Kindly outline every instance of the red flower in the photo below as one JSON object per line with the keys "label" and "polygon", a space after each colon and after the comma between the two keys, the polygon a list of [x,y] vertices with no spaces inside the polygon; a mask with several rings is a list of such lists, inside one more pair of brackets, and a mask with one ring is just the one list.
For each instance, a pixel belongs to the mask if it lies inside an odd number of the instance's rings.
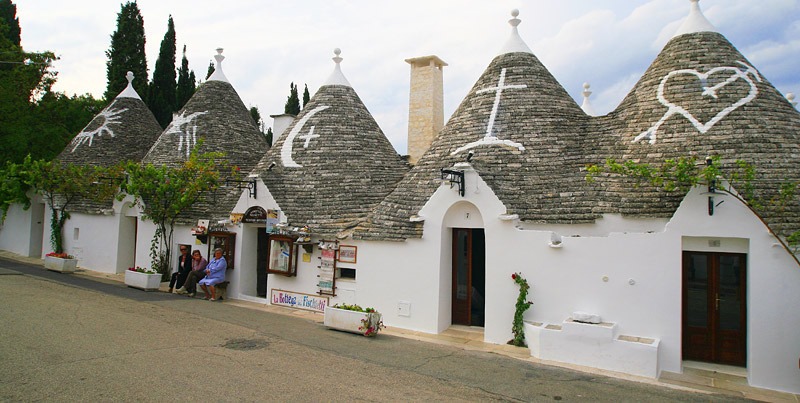
{"label": "red flower", "polygon": [[511,276],[514,281],[516,278],[516,274],[512,274],[512,276]]}

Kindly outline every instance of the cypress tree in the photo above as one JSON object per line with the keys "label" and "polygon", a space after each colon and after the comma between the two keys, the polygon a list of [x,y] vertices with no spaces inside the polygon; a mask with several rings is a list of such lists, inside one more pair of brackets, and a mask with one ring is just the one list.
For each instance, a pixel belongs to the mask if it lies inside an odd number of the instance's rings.
{"label": "cypress tree", "polygon": [[109,100],[117,96],[127,85],[126,75],[127,71],[133,71],[135,78],[133,85],[135,90],[142,96],[147,96],[148,71],[145,53],[145,37],[143,20],[136,1],[129,1],[121,6],[121,10],[118,14],[117,21],[117,29],[111,36],[110,48],[106,52],[107,60],[107,88],[104,94],[105,99]]}
{"label": "cypress tree", "polygon": [[273,142],[273,133],[271,128],[270,126],[267,130],[265,138],[269,148],[271,146]]}
{"label": "cypress tree", "polygon": [[290,94],[287,99],[285,106],[285,111],[283,112],[287,114],[298,115],[301,109],[298,94],[297,86],[292,83],[290,85]]}
{"label": "cypress tree", "polygon": [[175,67],[176,51],[176,37],[173,19],[170,14],[168,21],[168,28],[161,43],[159,55],[156,62],[147,103],[154,115],[156,119],[162,127],[166,127],[172,120],[172,114],[176,109],[176,71]]}
{"label": "cypress tree", "polygon": [[212,75],[215,70],[215,66],[213,61],[210,61],[207,72],[206,81]]}
{"label": "cypress tree", "polygon": [[9,40],[13,46],[20,47],[20,33],[21,31],[18,17],[16,17],[17,7],[9,0],[0,0],[0,20],[4,21],[8,29],[2,35]]}
{"label": "cypress tree", "polygon": [[305,108],[305,105],[309,102],[310,98],[309,90],[308,89],[307,84],[305,84],[305,87],[303,95],[303,108]]}
{"label": "cypress tree", "polygon": [[188,100],[189,100],[196,90],[196,86],[194,72],[189,70],[188,64],[188,60],[186,56],[186,45],[183,46],[183,55],[181,65],[178,70],[178,78],[176,90],[176,101],[175,110],[181,110]]}

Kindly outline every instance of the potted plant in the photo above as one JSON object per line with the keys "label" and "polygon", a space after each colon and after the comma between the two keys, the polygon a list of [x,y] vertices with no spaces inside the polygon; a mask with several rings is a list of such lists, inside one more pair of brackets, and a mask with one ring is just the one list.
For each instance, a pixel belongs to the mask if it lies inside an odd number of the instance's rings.
{"label": "potted plant", "polygon": [[355,333],[361,334],[365,336],[376,336],[379,331],[385,327],[382,321],[382,315],[373,308],[363,308],[357,305],[336,304],[332,307],[328,305],[325,309],[324,320],[324,325],[330,328]]}
{"label": "potted plant", "polygon": [[158,290],[161,282],[162,275],[153,269],[145,269],[137,266],[129,268],[125,273],[125,284],[131,287],[141,289],[145,291],[151,291]]}
{"label": "potted plant", "polygon": [[65,253],[48,253],[45,257],[45,268],[49,270],[64,273],[72,273],[76,271],[77,261],[74,257]]}

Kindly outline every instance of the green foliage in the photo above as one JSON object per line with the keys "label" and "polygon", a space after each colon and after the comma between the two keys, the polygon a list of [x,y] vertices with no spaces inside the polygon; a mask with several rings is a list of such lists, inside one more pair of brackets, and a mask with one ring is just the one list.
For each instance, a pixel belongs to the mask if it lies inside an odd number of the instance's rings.
{"label": "green foliage", "polygon": [[20,29],[19,20],[16,16],[17,9],[15,4],[14,4],[9,0],[0,0],[0,22],[3,22],[7,28],[3,34],[3,35],[13,46],[20,47]]}
{"label": "green foliage", "polygon": [[345,310],[360,312],[371,313],[376,313],[377,311],[373,308],[370,307],[364,308],[356,304],[348,305],[350,304],[337,304],[332,307],[335,308]]}
{"label": "green foliage", "polygon": [[150,83],[147,104],[162,128],[166,128],[172,119],[173,112],[177,110],[176,105],[176,91],[177,89],[175,64],[176,60],[176,36],[173,18],[170,15],[168,22],[168,28],[161,43],[159,55],[156,61],[152,82]]}
{"label": "green foliage", "polygon": [[29,180],[26,175],[27,174],[22,165],[8,161],[4,167],[0,170],[0,210],[3,214],[0,218],[0,223],[4,220],[11,205],[15,203],[22,204],[23,208],[27,210],[30,206],[31,202],[28,196],[28,190],[30,189]]}
{"label": "green foliage", "polygon": [[257,106],[252,106],[249,110],[250,115],[256,125],[259,132],[266,141],[268,145],[271,144],[271,128],[267,128],[265,123],[261,116]]}
{"label": "green foliage", "polygon": [[515,307],[515,312],[512,324],[512,333],[514,334],[514,338],[507,343],[515,346],[526,347],[524,329],[523,314],[534,303],[527,300],[528,292],[530,287],[528,284],[527,280],[522,277],[521,273],[515,273],[511,275],[514,282],[520,287],[519,295]]}
{"label": "green foliage", "polygon": [[117,29],[111,36],[110,48],[105,52],[108,58],[107,65],[107,88],[104,94],[105,100],[110,100],[117,96],[127,85],[126,75],[128,71],[133,71],[135,78],[133,85],[134,89],[142,96],[147,97],[148,71],[145,53],[145,36],[143,18],[135,1],[129,1],[122,5],[117,17]]}
{"label": "green foliage", "polygon": [[272,127],[268,128],[265,137],[265,139],[268,146],[269,147],[272,145],[273,141],[273,132],[271,128]]}
{"label": "green foliage", "polygon": [[[800,181],[785,180],[772,190],[763,190],[760,194],[755,191],[754,182],[758,175],[752,165],[742,160],[736,160],[732,166],[723,168],[719,154],[709,158],[703,163],[699,163],[695,157],[682,157],[676,160],[668,159],[659,167],[652,167],[647,164],[638,164],[632,161],[620,163],[613,159],[607,159],[604,166],[590,165],[586,167],[586,180],[593,183],[597,177],[612,176],[631,178],[637,180],[636,187],[645,182],[666,191],[686,193],[694,187],[704,185],[731,196],[742,203],[754,213],[792,256],[799,265],[800,263],[794,249],[800,246],[800,232],[785,234],[785,240],[781,235],[786,219],[786,208],[796,197]],[[763,217],[767,211],[777,212],[776,216],[784,221],[769,225]]]}
{"label": "green foliage", "polygon": [[215,70],[215,66],[213,61],[210,61],[209,64],[207,71],[206,80],[212,75]]}
{"label": "green foliage", "polygon": [[186,46],[184,45],[183,50],[183,54],[180,67],[178,69],[178,79],[176,87],[176,101],[175,110],[177,111],[183,108],[194,93],[196,89],[196,85],[194,72],[189,69],[188,60],[186,56]]}
{"label": "green foliage", "polygon": [[193,150],[189,158],[183,164],[173,167],[165,165],[155,166],[150,164],[142,165],[132,162],[126,164],[125,169],[129,176],[127,183],[123,184],[121,198],[126,194],[133,196],[142,213],[142,217],[151,221],[156,225],[156,232],[151,242],[151,250],[152,268],[167,276],[170,270],[169,266],[174,227],[176,220],[201,198],[206,197],[220,185],[222,169],[228,166],[222,159],[224,155],[220,153],[208,153],[200,155],[197,151],[202,144],[202,139]]}
{"label": "green foliage", "polygon": [[302,103],[303,108],[305,108],[306,104],[309,102],[310,98],[310,94],[306,83],[305,85]]}
{"label": "green foliage", "polygon": [[287,98],[286,104],[285,105],[285,109],[284,113],[288,114],[297,115],[301,112],[300,104],[297,87],[293,82],[290,85],[290,94]]}
{"label": "green foliage", "polygon": [[107,169],[89,166],[63,165],[57,160],[48,161],[42,160],[34,160],[28,155],[24,160],[20,169],[25,185],[31,188],[40,195],[51,208],[51,245],[56,253],[63,253],[63,227],[66,221],[70,217],[69,210],[73,203],[81,198],[103,202],[107,202],[112,200],[121,182],[121,176],[115,168]]}

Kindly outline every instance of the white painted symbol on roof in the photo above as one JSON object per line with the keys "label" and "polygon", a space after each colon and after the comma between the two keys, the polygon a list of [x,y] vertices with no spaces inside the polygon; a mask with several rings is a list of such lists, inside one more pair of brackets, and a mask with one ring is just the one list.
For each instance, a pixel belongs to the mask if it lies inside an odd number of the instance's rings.
{"label": "white painted symbol on roof", "polygon": [[493,133],[493,129],[500,102],[502,91],[506,89],[516,89],[527,88],[527,85],[505,85],[506,68],[502,68],[499,81],[497,86],[486,88],[476,91],[476,94],[495,91],[495,97],[493,107],[489,119],[485,136],[479,140],[461,147],[450,154],[453,155],[463,151],[483,145],[493,145],[498,144],[516,148],[521,151],[525,150],[524,145],[508,140],[499,140]]}
{"label": "white painted symbol on roof", "polygon": [[309,145],[310,141],[314,138],[320,137],[319,135],[315,135],[313,134],[315,126],[311,126],[309,133],[303,136],[299,136],[300,139],[304,139],[305,141],[303,148],[307,148]]}
{"label": "white painted symbol on roof", "polygon": [[101,136],[106,132],[112,139],[115,135],[113,129],[108,125],[115,124],[120,124],[119,120],[120,116],[118,116],[129,109],[111,109],[114,103],[104,110],[94,119],[103,119],[102,125],[90,131],[86,131],[86,129],[74,137],[72,143],[74,146],[71,152],[73,152],[81,145],[87,143],[91,148],[94,136]]}
{"label": "white painted symbol on roof", "polygon": [[[331,107],[323,105],[315,108],[302,117],[295,125],[289,133],[282,146],[281,151],[281,158],[282,164],[286,167],[294,167],[298,168],[302,166],[295,162],[292,157],[293,151],[293,142],[298,135],[302,130],[306,122],[317,113],[329,108]],[[304,137],[300,137],[306,139],[306,145],[311,138]],[[308,136],[312,135],[310,132]]]}
{"label": "white painted symbol on roof", "polygon": [[[752,101],[759,94],[756,84],[748,74],[752,74],[759,83],[763,80],[755,68],[743,62],[738,62],[744,69],[736,67],[716,67],[705,73],[701,73],[693,69],[685,69],[673,71],[664,76],[657,90],[657,100],[668,109],[659,121],[646,131],[638,135],[633,141],[634,143],[648,139],[650,144],[655,144],[657,131],[666,120],[677,113],[683,115],[700,133],[704,134],[710,130],[714,125],[736,109]],[[732,73],[728,79],[710,87],[703,85],[701,95],[718,99],[718,90],[740,79],[744,80],[750,87],[748,94],[722,110],[706,123],[702,123],[684,108],[666,99],[664,95],[664,89],[668,80],[676,75],[687,74],[695,76],[701,83],[705,83],[709,76],[716,73],[727,71]]]}
{"label": "white painted symbol on roof", "polygon": [[[196,112],[186,116],[186,111],[180,114],[173,114],[173,119],[166,131],[165,134],[174,134],[178,135],[179,144],[178,145],[178,153],[185,149],[185,154],[187,158],[189,157],[192,149],[197,143],[196,135],[197,129],[197,125],[194,121],[197,117],[208,113],[208,111]],[[190,133],[189,127],[190,123],[192,125]]]}

